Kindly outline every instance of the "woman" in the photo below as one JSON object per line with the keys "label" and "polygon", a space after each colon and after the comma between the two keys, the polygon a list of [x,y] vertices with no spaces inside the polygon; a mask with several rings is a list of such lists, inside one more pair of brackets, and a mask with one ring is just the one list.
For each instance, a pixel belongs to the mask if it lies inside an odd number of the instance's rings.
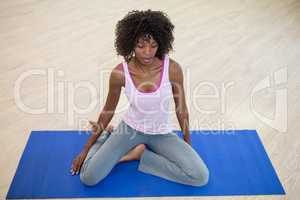
{"label": "woman", "polygon": [[[94,185],[106,177],[117,163],[132,160],[140,160],[138,171],[158,176],[174,182],[195,186],[204,186],[208,181],[209,173],[205,164],[192,147],[189,132],[189,116],[185,100],[182,69],[178,63],[168,57],[168,52],[172,49],[174,25],[170,21],[164,12],[147,10],[145,11],[131,11],[121,20],[117,24],[115,45],[117,54],[124,57],[124,61],[112,70],[109,82],[109,90],[105,105],[99,117],[97,122],[91,122],[93,132],[81,153],[73,160],[71,171],[72,175],[80,173],[80,178],[83,183],[90,186]],[[121,88],[125,87],[125,92],[130,104],[129,108],[116,129],[108,125],[114,114],[120,96]],[[184,141],[173,132],[170,119],[170,110],[169,105],[171,100],[175,101],[176,115],[184,136]]]}

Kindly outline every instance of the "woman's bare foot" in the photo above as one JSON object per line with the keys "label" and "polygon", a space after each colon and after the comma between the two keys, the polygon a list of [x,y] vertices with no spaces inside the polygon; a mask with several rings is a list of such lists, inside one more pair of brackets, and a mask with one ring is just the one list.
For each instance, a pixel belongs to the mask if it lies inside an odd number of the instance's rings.
{"label": "woman's bare foot", "polygon": [[[144,144],[140,144],[138,145],[131,150],[124,156],[118,161],[120,162],[130,161],[133,160],[139,160],[146,147]],[[112,131],[113,133],[114,127],[113,125],[112,125],[108,125],[105,129],[106,131],[111,133]]]}
{"label": "woman's bare foot", "polygon": [[140,158],[144,151],[146,147],[144,144],[140,144],[138,145],[131,150],[124,156],[118,161],[120,162],[124,162],[134,160],[140,160]]}

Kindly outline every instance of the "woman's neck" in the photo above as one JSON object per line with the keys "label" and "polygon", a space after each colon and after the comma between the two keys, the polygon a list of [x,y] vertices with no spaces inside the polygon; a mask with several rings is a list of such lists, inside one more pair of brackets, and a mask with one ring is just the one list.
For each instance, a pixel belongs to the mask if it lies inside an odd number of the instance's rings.
{"label": "woman's neck", "polygon": [[140,69],[144,72],[151,72],[153,68],[157,67],[158,66],[160,65],[156,63],[158,63],[157,60],[156,56],[155,58],[151,64],[147,65],[142,64],[136,57],[133,57],[133,63],[136,67]]}

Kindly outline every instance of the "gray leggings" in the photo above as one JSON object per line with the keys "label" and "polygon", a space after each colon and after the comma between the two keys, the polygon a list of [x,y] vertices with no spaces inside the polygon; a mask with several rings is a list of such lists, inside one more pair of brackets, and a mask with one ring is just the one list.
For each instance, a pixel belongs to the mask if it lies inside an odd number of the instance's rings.
{"label": "gray leggings", "polygon": [[152,135],[143,133],[132,128],[123,121],[121,121],[114,131],[111,133],[104,131],[90,149],[80,171],[80,180],[86,185],[91,186],[96,184],[107,176],[113,168],[124,155],[138,144],[145,144],[146,146],[145,150],[140,159],[138,170],[142,172],[147,173],[164,178],[171,181],[194,186],[203,186],[208,182],[209,172],[205,164],[193,148],[174,133]]}

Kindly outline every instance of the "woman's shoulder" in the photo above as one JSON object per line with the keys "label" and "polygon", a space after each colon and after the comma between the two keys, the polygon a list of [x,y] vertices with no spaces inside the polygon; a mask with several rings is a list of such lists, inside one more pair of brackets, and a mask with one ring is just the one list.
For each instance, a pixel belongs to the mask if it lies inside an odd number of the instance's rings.
{"label": "woman's shoulder", "polygon": [[113,70],[114,72],[114,70],[118,72],[123,72],[121,73],[125,72],[123,70],[123,63],[120,63],[116,65]]}
{"label": "woman's shoulder", "polygon": [[180,68],[180,67],[179,63],[175,60],[171,58],[169,58],[169,66],[171,71],[171,67],[174,71],[174,69],[179,68]]}
{"label": "woman's shoulder", "polygon": [[182,74],[182,68],[178,62],[171,58],[169,58],[169,77],[171,81],[177,78],[178,78],[178,76]]}
{"label": "woman's shoulder", "polygon": [[124,86],[125,84],[125,78],[124,74],[123,65],[124,64],[120,63],[116,65],[112,70],[111,74],[111,78],[114,82],[118,82],[120,85]]}

